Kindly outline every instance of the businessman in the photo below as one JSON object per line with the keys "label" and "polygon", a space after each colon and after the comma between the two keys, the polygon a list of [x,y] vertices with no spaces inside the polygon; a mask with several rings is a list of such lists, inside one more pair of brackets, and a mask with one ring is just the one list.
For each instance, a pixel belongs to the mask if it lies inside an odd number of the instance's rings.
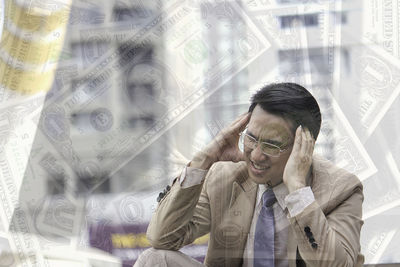
{"label": "businessman", "polygon": [[[134,266],[199,266],[258,267],[262,266],[289,267],[302,266],[329,267],[362,266],[364,258],[360,253],[360,232],[362,224],[362,204],[363,198],[362,185],[356,176],[313,154],[314,145],[320,131],[321,121],[320,109],[314,97],[303,87],[294,83],[279,83],[265,86],[252,97],[249,111],[220,132],[211,143],[195,156],[159,199],[159,203],[146,233],[152,247],[143,253]],[[182,247],[193,242],[197,237],[210,233],[207,255],[203,264],[178,251]]]}

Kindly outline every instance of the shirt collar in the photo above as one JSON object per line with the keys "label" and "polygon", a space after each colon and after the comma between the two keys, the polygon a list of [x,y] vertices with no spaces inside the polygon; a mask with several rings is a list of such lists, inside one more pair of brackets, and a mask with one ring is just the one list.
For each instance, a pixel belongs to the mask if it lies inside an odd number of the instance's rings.
{"label": "shirt collar", "polygon": [[[284,210],[286,209],[285,197],[289,194],[289,192],[286,186],[282,181],[281,183],[277,185],[272,188],[273,190],[278,203],[279,203],[280,207]],[[260,184],[258,185],[257,198],[257,206],[260,202],[264,191],[268,189],[268,187],[266,184]],[[306,185],[309,186],[312,184],[313,174],[313,166],[312,164],[306,178]]]}
{"label": "shirt collar", "polygon": [[[283,182],[278,185],[275,186],[271,189],[273,190],[278,203],[283,210],[287,209],[286,208],[286,205],[284,200],[285,198],[289,193],[289,192],[285,184]],[[260,184],[258,185],[257,200],[257,204],[259,204],[261,200],[262,195],[264,192],[264,191],[268,189],[268,186],[264,184]]]}
{"label": "shirt collar", "polygon": [[287,209],[286,208],[285,198],[289,193],[289,192],[285,184],[283,182],[278,185],[274,187],[273,188],[274,193],[277,200],[277,201],[283,210]]}

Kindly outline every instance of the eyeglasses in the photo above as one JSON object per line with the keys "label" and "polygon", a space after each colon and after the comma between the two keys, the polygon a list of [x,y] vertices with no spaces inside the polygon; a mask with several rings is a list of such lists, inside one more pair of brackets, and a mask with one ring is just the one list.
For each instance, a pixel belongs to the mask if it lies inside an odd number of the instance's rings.
{"label": "eyeglasses", "polygon": [[247,128],[241,133],[240,134],[240,143],[250,149],[255,149],[258,145],[260,142],[261,147],[260,147],[263,154],[274,157],[279,157],[281,153],[288,149],[290,145],[291,144],[287,145],[284,149],[276,145],[266,142],[262,142],[251,136],[247,133]]}

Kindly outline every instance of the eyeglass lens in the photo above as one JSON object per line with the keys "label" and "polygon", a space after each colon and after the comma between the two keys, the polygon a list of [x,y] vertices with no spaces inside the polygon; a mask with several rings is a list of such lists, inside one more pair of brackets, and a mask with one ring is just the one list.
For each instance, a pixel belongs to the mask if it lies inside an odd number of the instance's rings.
{"label": "eyeglass lens", "polygon": [[[261,142],[261,149],[263,153],[272,156],[276,156],[280,154],[280,148],[276,146],[265,142]],[[250,136],[247,134],[245,134],[244,137],[244,145],[249,148],[251,149],[255,149],[257,146],[258,145],[258,141],[254,138]]]}

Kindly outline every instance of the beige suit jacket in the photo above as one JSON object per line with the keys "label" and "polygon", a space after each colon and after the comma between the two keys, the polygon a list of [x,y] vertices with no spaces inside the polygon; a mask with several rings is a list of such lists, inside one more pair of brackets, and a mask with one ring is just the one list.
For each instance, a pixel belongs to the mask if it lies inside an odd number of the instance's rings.
{"label": "beige suit jacket", "polygon": [[[218,162],[212,166],[202,184],[186,188],[181,187],[179,181],[175,180],[172,187],[161,200],[152,218],[147,231],[147,237],[154,248],[161,249],[177,250],[205,234],[210,233],[210,239],[208,245],[208,251],[204,262],[206,266],[221,266],[238,267],[242,265],[242,258],[256,202],[257,185],[248,178],[246,165],[243,161],[238,163],[228,162]],[[290,217],[286,211],[290,224],[287,250],[288,249],[289,267],[295,267],[299,256],[307,266],[323,267],[340,266],[362,266],[364,258],[360,253],[360,232],[362,224],[362,204],[363,198],[362,185],[357,177],[342,169],[336,167],[326,160],[314,157],[311,172],[310,185],[316,200],[302,212],[294,217]],[[305,231],[308,226],[318,247],[313,249]]]}

